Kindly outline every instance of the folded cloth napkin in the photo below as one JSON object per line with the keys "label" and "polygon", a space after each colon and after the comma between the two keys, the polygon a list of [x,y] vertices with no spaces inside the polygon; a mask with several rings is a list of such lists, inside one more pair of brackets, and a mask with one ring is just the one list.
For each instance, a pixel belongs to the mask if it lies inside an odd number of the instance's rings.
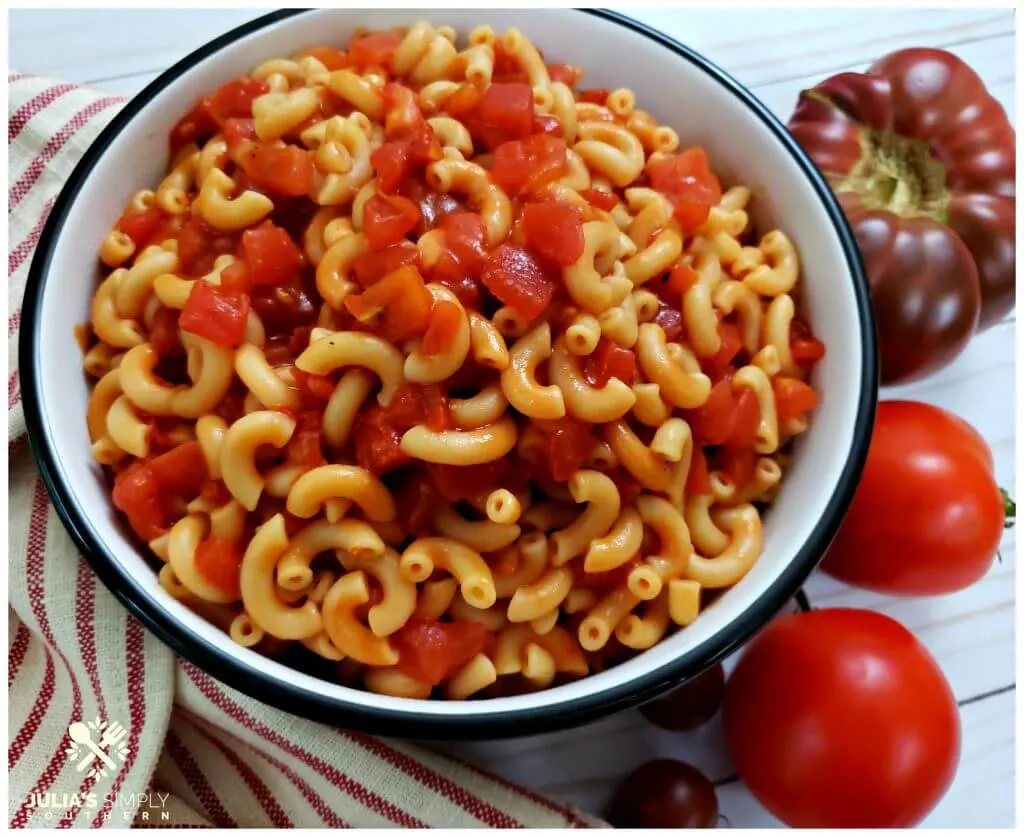
{"label": "folded cloth napkin", "polygon": [[[21,304],[31,258],[59,190],[84,151],[124,100],[51,79],[9,73],[9,698],[9,826],[261,827],[392,826],[587,827],[601,822],[475,768],[398,741],[387,741],[297,718],[230,689],[174,653],[146,631],[100,584],[65,532],[50,503],[27,444],[18,373],[17,346]],[[104,764],[85,743],[85,738],[103,743],[110,765]]]}

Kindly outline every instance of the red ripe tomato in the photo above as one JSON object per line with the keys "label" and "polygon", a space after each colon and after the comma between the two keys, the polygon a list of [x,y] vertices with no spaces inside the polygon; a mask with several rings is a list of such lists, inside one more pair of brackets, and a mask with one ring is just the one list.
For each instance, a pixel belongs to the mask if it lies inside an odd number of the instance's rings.
{"label": "red ripe tomato", "polygon": [[594,447],[598,444],[598,440],[593,433],[590,425],[567,416],[562,419],[538,421],[537,423],[547,442],[548,450],[547,461],[553,478],[560,482],[567,481],[575,472],[581,468]]}
{"label": "red ripe tomato", "polygon": [[748,387],[744,387],[733,391],[735,402],[735,419],[732,432],[726,441],[726,445],[741,446],[752,446],[755,442],[761,418],[760,407],[757,397],[753,390]]}
{"label": "red ripe tomato", "polygon": [[527,244],[531,250],[554,264],[562,267],[571,265],[579,259],[584,250],[583,215],[578,207],[553,201],[527,204],[522,210],[522,222]]}
{"label": "red ripe tomato", "polygon": [[808,325],[798,318],[794,318],[791,323],[790,332],[790,348],[793,359],[796,363],[806,365],[813,364],[825,356],[826,350],[825,344],[813,336]]}
{"label": "red ripe tomato", "polygon": [[676,218],[687,232],[691,232],[705,222],[712,207],[718,203],[722,193],[718,179],[711,169],[705,150],[700,147],[693,147],[665,157],[650,164],[647,172],[653,188],[666,195],[674,207]]}
{"label": "red ripe tomato", "polygon": [[483,650],[486,640],[487,629],[477,622],[455,622],[449,623],[424,620],[414,617],[392,636],[392,642],[400,657],[396,668],[411,677],[432,686],[436,686]]}
{"label": "red ripe tomato", "polygon": [[420,223],[420,212],[416,205],[408,199],[399,195],[391,195],[375,194],[365,203],[364,212],[363,232],[372,250],[379,250],[402,242],[408,233]]}
{"label": "red ripe tomato", "polygon": [[374,67],[389,69],[391,60],[397,47],[401,42],[401,36],[396,33],[377,32],[353,39],[349,45],[348,60],[351,65],[359,69]]}
{"label": "red ripe tomato", "polygon": [[509,244],[500,244],[490,255],[481,275],[481,282],[492,294],[527,320],[534,320],[548,308],[556,288],[556,275],[536,261],[527,251]]}
{"label": "red ripe tomato", "polygon": [[757,460],[757,454],[752,447],[740,447],[730,446],[721,448],[714,457],[716,470],[721,471],[738,490],[743,488],[753,482]]}
{"label": "red ripe tomato", "polygon": [[880,402],[864,473],[845,519],[822,564],[826,572],[848,583],[890,594],[931,595],[955,592],[972,584],[987,572],[996,554],[1005,523],[1004,502],[993,475],[992,455],[982,437],[962,419],[931,405],[906,401]]}
{"label": "red ripe tomato", "polygon": [[580,75],[579,69],[571,65],[563,63],[553,63],[547,65],[547,69],[551,82],[560,82],[571,88],[575,87]]}
{"label": "red ripe tomato", "polygon": [[258,226],[243,232],[241,239],[243,255],[247,268],[247,279],[253,285],[272,285],[277,286],[294,284],[298,277],[303,261],[302,253],[286,231],[267,220]]}
{"label": "red ripe tomato", "polygon": [[365,288],[376,283],[389,274],[404,266],[409,265],[418,269],[420,265],[420,253],[417,247],[410,242],[403,242],[380,250],[366,253],[356,259],[353,264],[353,269],[357,282]]}
{"label": "red ripe tomato", "polygon": [[259,144],[243,159],[243,167],[252,185],[268,193],[291,197],[299,197],[307,194],[314,186],[315,166],[310,152],[293,145]]}
{"label": "red ripe tomato", "polygon": [[186,221],[178,233],[178,257],[180,270],[190,275],[204,256],[211,252],[215,233],[199,219],[193,217]]}
{"label": "red ripe tomato", "polygon": [[544,134],[537,134],[526,139],[504,142],[495,149],[490,172],[490,179],[513,197],[522,193],[539,190],[565,174],[568,169],[567,146],[563,139]]}
{"label": "red ripe tomato", "polygon": [[243,555],[239,542],[211,536],[199,543],[195,551],[195,562],[198,573],[209,583],[227,596],[240,597],[240,572]]}
{"label": "red ripe tomato", "polygon": [[402,141],[395,141],[385,143],[371,153],[371,163],[376,171],[379,188],[383,192],[393,192],[400,184],[409,166],[409,149],[408,144]]}
{"label": "red ripe tomato", "polygon": [[203,98],[198,101],[195,106],[178,121],[172,129],[169,136],[170,148],[172,155],[185,146],[191,143],[203,143],[217,133],[218,125],[211,112],[209,98]]}
{"label": "red ripe tomato", "polygon": [[823,828],[876,827],[905,828],[920,822],[945,793],[955,774],[960,752],[960,725],[956,700],[934,659],[904,626],[879,613],[849,609],[827,609],[785,616],[769,625],[747,648],[727,684],[723,710],[726,738],[739,776],[763,805],[789,826]]}
{"label": "red ripe tomato", "polygon": [[181,313],[178,324],[180,329],[205,338],[218,345],[229,348],[237,346],[243,341],[247,316],[250,309],[250,300],[246,294],[212,285],[204,280],[196,279]]}
{"label": "red ripe tomato", "polygon": [[151,470],[145,463],[136,462],[115,476],[112,498],[114,505],[128,517],[129,525],[141,539],[148,541],[158,537],[167,531],[167,510],[160,488]]}
{"label": "red ripe tomato", "polygon": [[775,397],[777,417],[779,421],[785,421],[802,416],[816,406],[818,398],[816,393],[810,385],[803,381],[798,379],[777,376],[772,379],[772,386]]}
{"label": "red ripe tomato", "polygon": [[326,67],[330,71],[346,68],[350,62],[347,54],[343,51],[327,47],[314,47],[300,52],[297,57],[313,57]]}
{"label": "red ripe tomato", "polygon": [[462,268],[472,275],[478,275],[483,266],[487,255],[485,247],[485,231],[480,214],[462,211],[446,215],[441,222],[441,227],[444,231],[445,244]]}
{"label": "red ripe tomato", "polygon": [[119,229],[132,239],[137,251],[145,247],[159,227],[163,217],[162,213],[155,207],[151,207],[141,210],[129,209],[120,218],[117,225]]}
{"label": "red ripe tomato", "polygon": [[434,302],[429,316],[427,328],[420,345],[420,350],[424,355],[431,356],[443,353],[450,347],[461,329],[464,317],[459,305],[445,300],[438,300]]}
{"label": "red ripe tomato", "polygon": [[603,88],[590,88],[580,91],[580,101],[588,103],[603,105],[607,100],[610,90]]}
{"label": "red ripe tomato", "polygon": [[730,378],[724,378],[713,386],[708,398],[703,405],[687,412],[686,416],[694,436],[703,444],[720,445],[730,438],[734,427],[736,402],[733,395],[732,384]]}

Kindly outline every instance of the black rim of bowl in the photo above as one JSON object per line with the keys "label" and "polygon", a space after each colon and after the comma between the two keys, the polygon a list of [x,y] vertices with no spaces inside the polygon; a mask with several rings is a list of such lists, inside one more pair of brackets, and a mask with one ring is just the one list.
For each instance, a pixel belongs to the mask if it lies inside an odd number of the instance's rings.
{"label": "black rim of bowl", "polygon": [[360,704],[357,694],[350,701],[311,693],[286,681],[267,678],[259,668],[234,658],[217,645],[201,639],[163,610],[139,582],[153,580],[132,578],[120,570],[80,508],[74,502],[56,464],[58,456],[41,415],[37,360],[40,304],[53,250],[68,212],[87,177],[105,149],[146,103],[186,70],[241,38],[305,10],[280,10],[255,19],[205,44],[167,70],[124,106],[92,143],[64,185],[43,231],[31,265],[24,302],[20,345],[24,406],[29,438],[45,485],[64,526],[105,585],[150,630],[177,653],[231,687],[290,712],[317,720],[384,735],[442,739],[512,736],[568,728],[643,702],[695,675],[741,646],[785,605],[816,566],[834,535],[855,490],[865,461],[872,430],[877,396],[877,355],[868,287],[856,244],[842,212],[826,181],[777,118],[745,87],[695,51],[640,22],[609,10],[586,10],[582,12],[634,31],[695,65],[740,99],[787,150],[817,193],[841,243],[854,284],[862,346],[861,390],[851,450],[843,471],[823,515],[789,565],[760,598],[725,629],[674,660],[631,681],[562,703],[474,716],[443,716],[415,711],[403,712]]}

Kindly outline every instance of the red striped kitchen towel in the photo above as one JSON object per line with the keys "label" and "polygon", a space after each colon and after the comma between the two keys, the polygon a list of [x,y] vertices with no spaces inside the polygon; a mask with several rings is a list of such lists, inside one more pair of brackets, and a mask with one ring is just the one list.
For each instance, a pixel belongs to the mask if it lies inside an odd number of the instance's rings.
{"label": "red striped kitchen towel", "polygon": [[[33,252],[59,189],[86,148],[121,105],[122,99],[40,77],[9,74],[9,765],[9,826],[110,826],[245,827],[406,826],[581,827],[600,822],[473,768],[398,741],[385,741],[299,719],[234,691],[177,656],[141,627],[99,582],[62,527],[39,477],[27,445],[18,374],[17,346],[21,301]],[[81,732],[104,739],[113,768],[88,758]]]}

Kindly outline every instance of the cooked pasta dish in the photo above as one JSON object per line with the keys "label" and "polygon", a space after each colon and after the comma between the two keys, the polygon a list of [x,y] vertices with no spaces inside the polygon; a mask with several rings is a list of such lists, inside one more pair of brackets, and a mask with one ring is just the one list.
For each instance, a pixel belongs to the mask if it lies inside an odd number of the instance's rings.
{"label": "cooked pasta dish", "polygon": [[476,27],[464,41],[452,28],[421,22],[399,31],[357,33],[343,50],[319,45],[263,64],[202,97],[170,132],[170,167],[159,185],[137,192],[99,249],[104,275],[93,299],[83,367],[94,383],[87,418],[93,458],[112,474],[112,502],[152,555],[164,591],[224,629],[233,641],[310,672],[385,695],[460,699],[521,693],[601,671],[695,622],[710,597],[742,580],[762,551],[762,512],[780,487],[793,438],[805,431],[818,397],[806,379],[826,350],[798,313],[800,257],[784,230],[752,228],[749,187],[721,185],[711,166],[715,148],[696,147],[639,106],[633,90],[584,88],[581,68],[549,62],[519,31]]}

